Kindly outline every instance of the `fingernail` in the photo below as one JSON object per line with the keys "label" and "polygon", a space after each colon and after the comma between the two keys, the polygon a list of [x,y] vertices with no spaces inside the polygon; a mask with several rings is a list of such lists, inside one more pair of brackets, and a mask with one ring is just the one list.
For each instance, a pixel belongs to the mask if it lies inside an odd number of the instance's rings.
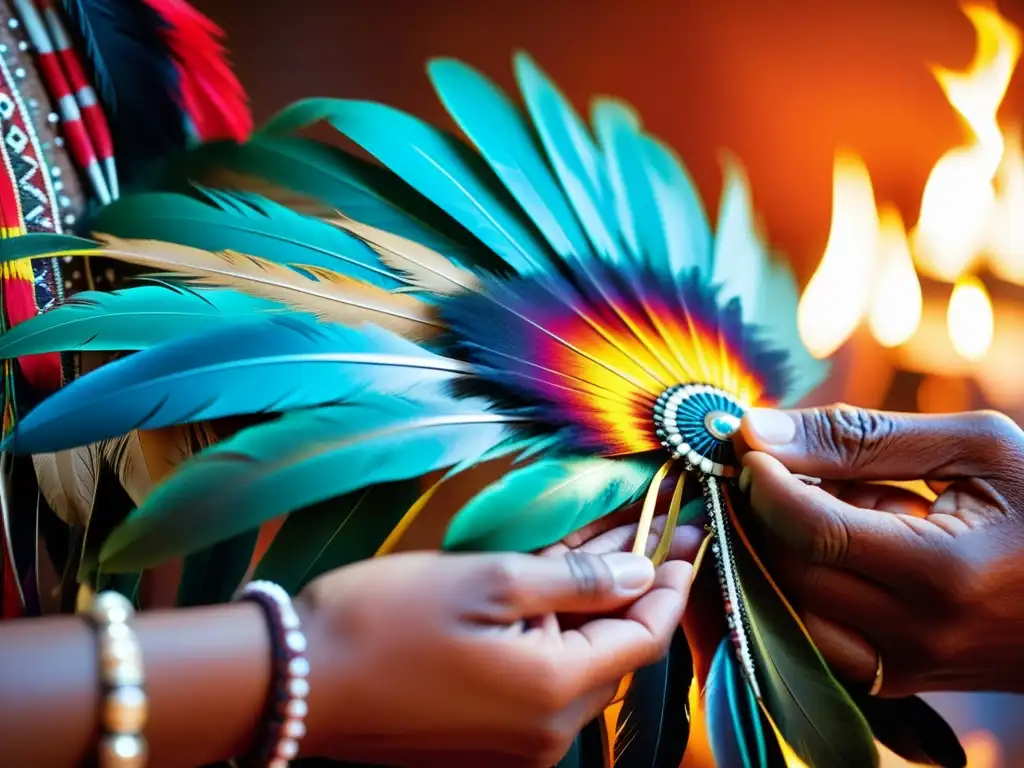
{"label": "fingernail", "polygon": [[752,479],[752,474],[749,467],[744,467],[738,479],[738,487],[741,493],[748,494]]}
{"label": "fingernail", "polygon": [[604,556],[606,564],[609,568],[613,578],[615,591],[620,594],[629,595],[642,593],[647,590],[653,582],[655,574],[655,569],[653,564],[647,557],[630,553],[613,553]]}
{"label": "fingernail", "polygon": [[746,412],[745,418],[756,436],[765,444],[775,446],[785,445],[791,442],[796,434],[796,424],[793,418],[785,412],[768,409],[752,409]]}

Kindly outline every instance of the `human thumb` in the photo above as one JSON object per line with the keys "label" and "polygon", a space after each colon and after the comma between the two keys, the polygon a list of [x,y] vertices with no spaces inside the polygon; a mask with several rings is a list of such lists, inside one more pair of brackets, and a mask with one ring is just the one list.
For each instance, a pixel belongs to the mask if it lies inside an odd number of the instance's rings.
{"label": "human thumb", "polygon": [[618,552],[603,555],[574,551],[558,556],[501,556],[490,576],[494,578],[489,587],[491,598],[503,604],[521,619],[548,613],[601,612],[617,609],[637,599],[651,588],[655,577],[655,568],[649,559],[644,556]]}
{"label": "human thumb", "polygon": [[744,417],[741,427],[742,441],[751,449],[772,455],[792,472],[829,479],[882,480],[949,479],[968,476],[989,476],[1002,465],[1016,461],[1024,442],[1020,428],[1002,414],[986,411],[939,415],[920,415],[886,412],[836,405],[830,407],[795,410],[750,409]]}

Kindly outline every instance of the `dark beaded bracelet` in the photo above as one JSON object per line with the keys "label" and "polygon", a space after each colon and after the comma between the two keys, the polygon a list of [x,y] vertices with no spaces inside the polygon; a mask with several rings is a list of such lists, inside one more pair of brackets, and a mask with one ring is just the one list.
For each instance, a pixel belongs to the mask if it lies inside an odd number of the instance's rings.
{"label": "dark beaded bracelet", "polygon": [[300,741],[305,734],[305,719],[308,709],[307,700],[309,692],[309,663],[305,655],[307,642],[301,628],[301,622],[286,591],[277,584],[267,581],[253,581],[244,586],[236,597],[236,601],[250,600],[259,604],[265,611],[271,631],[273,659],[272,687],[261,733],[249,754],[240,761],[238,765],[265,768],[285,768],[297,755]]}

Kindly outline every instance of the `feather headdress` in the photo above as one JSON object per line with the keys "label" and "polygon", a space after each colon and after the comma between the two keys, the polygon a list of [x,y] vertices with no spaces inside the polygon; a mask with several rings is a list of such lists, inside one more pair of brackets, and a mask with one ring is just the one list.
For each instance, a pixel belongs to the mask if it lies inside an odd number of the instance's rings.
{"label": "feather headdress", "polygon": [[[755,223],[749,191],[740,167],[730,160],[717,224],[713,229],[685,168],[624,103],[598,100],[589,129],[530,57],[517,55],[515,67],[525,112],[478,72],[454,60],[432,61],[430,78],[468,143],[395,109],[371,102],[315,99],[291,105],[245,144],[207,148],[194,156],[190,175],[237,188],[134,194],[101,211],[92,223],[94,240],[22,238],[4,243],[4,258],[59,254],[100,255],[132,263],[155,275],[149,284],[106,295],[84,295],[3,335],[0,351],[7,358],[58,350],[135,352],[85,375],[29,412],[4,447],[34,456],[110,449],[111,441],[143,442],[190,424],[221,438],[207,447],[187,439],[168,477],[143,483],[136,507],[106,535],[93,557],[105,573],[135,573],[179,555],[204,575],[210,563],[245,561],[258,525],[289,515],[257,569],[295,588],[326,568],[385,551],[450,478],[497,458],[512,460],[506,474],[477,492],[452,518],[443,544],[450,549],[531,551],[555,542],[590,522],[641,499],[641,543],[668,483],[666,532],[653,557],[662,559],[674,526],[704,515],[726,623],[702,688],[714,753],[720,765],[766,768],[797,759],[811,768],[877,765],[873,732],[901,750],[941,765],[963,765],[962,752],[915,698],[882,704],[845,688],[834,676],[759,559],[745,528],[745,500],[735,489],[736,458],[731,439],[747,407],[794,403],[821,382],[827,367],[804,350],[796,330],[796,286],[787,266],[771,257]],[[680,636],[665,660],[634,675],[617,706],[582,733],[564,766],[678,766],[687,741],[691,651]],[[378,159],[384,168],[294,134],[322,119]],[[424,495],[410,493],[411,483],[434,471],[442,472]],[[63,491],[68,507],[82,507],[77,486]],[[243,428],[221,431],[224,419],[247,418]],[[135,448],[146,461],[158,449]]]}

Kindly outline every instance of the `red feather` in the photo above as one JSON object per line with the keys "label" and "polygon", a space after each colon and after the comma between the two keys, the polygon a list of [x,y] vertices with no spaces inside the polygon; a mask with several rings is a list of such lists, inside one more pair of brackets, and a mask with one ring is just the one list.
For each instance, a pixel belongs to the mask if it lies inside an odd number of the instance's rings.
{"label": "red feather", "polygon": [[199,139],[204,142],[222,139],[246,140],[252,131],[253,123],[246,93],[228,63],[225,48],[221,43],[224,33],[214,22],[183,0],[144,0],[148,5],[163,18],[167,25],[161,32],[174,58],[179,78],[181,107],[188,115]]}

